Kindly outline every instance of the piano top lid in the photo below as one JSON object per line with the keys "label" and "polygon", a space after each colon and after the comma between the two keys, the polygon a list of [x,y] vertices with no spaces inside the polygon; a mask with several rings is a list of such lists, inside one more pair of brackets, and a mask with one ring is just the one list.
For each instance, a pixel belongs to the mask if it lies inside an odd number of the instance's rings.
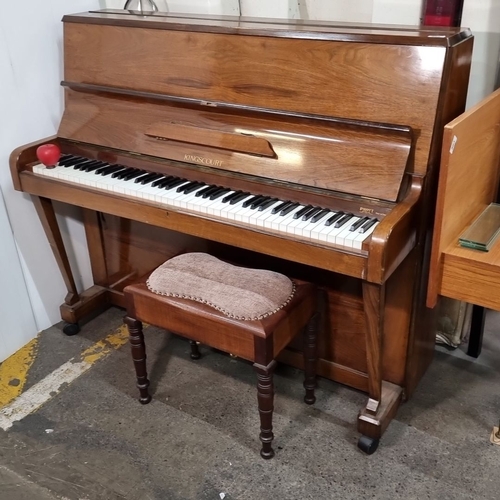
{"label": "piano top lid", "polygon": [[427,46],[452,46],[471,36],[469,28],[451,28],[366,24],[357,24],[310,20],[292,20],[230,16],[221,16],[158,12],[146,15],[137,15],[121,9],[104,9],[102,10],[63,16],[63,22],[134,27],[155,29],[217,33],[294,38],[364,42]]}

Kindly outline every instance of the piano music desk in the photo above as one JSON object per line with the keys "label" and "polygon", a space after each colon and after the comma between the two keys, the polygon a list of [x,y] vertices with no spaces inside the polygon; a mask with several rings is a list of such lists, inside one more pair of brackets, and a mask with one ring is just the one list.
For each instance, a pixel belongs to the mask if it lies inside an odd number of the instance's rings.
{"label": "piano music desk", "polygon": [[495,202],[499,180],[500,132],[500,91],[496,91],[476,106],[453,121],[445,127],[441,173],[439,183],[431,267],[427,303],[429,307],[434,307],[439,295],[494,309],[500,310],[500,239],[495,241],[490,251],[486,252],[460,247],[458,240],[460,235],[490,203]]}

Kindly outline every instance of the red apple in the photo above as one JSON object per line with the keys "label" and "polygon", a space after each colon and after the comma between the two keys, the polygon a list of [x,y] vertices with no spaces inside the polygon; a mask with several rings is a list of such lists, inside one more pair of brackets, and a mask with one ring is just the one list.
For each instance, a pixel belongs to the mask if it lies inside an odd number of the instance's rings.
{"label": "red apple", "polygon": [[36,154],[39,161],[49,168],[53,168],[56,165],[60,158],[61,154],[60,148],[54,144],[45,144],[38,147],[36,151]]}

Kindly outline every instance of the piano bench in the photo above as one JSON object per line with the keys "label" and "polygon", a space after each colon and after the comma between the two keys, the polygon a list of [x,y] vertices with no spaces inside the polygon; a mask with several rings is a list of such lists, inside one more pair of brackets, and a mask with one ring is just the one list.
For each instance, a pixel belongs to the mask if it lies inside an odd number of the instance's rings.
{"label": "piano bench", "polygon": [[140,283],[127,286],[124,290],[127,307],[125,322],[128,326],[132,353],[140,396],[139,401],[144,404],[151,402],[146,366],[146,354],[142,321],[188,338],[191,343],[191,359],[199,358],[198,342],[251,361],[257,374],[258,406],[261,426],[260,439],[262,443],[261,456],[266,459],[274,457],[273,445],[272,420],[274,395],[273,376],[277,356],[300,331],[304,330],[305,402],[312,405],[315,401],[316,371],[316,341],[318,324],[317,295],[314,285],[304,282],[292,281],[285,276],[270,271],[249,269],[230,265],[204,253],[187,253],[170,259],[152,273],[146,283]]}

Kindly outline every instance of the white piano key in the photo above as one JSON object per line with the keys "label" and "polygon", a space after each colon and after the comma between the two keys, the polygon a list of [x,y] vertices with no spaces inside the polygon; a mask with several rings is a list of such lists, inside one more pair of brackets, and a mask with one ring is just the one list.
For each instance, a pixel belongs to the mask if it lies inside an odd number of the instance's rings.
{"label": "white piano key", "polygon": [[360,249],[362,249],[362,245],[365,240],[371,235],[379,223],[378,222],[373,225],[364,233],[359,233],[358,235],[353,242],[353,248]]}
{"label": "white piano key", "polygon": [[343,225],[340,232],[336,235],[335,240],[335,244],[342,246],[346,246],[345,243],[345,239],[350,233],[351,235],[350,229],[351,225],[359,220],[359,217],[355,217],[350,219],[347,223]]}
{"label": "white piano key", "polygon": [[289,224],[298,221],[294,217],[295,214],[304,208],[304,205],[300,205],[294,209],[289,213],[274,221],[272,227],[280,231],[286,232],[286,229]]}
{"label": "white piano key", "polygon": [[270,218],[271,216],[274,217],[275,213],[273,216],[272,211],[273,209],[282,203],[282,201],[277,201],[262,211],[258,211],[258,214],[251,219],[251,222],[253,222],[257,225],[263,227],[265,223],[266,219]]}
{"label": "white piano key", "polygon": [[193,202],[193,200],[199,200],[199,197],[196,197],[196,194],[203,189],[205,189],[206,185],[202,185],[204,186],[200,186],[190,193],[186,194],[185,194],[180,198],[176,201],[178,201],[178,206],[181,208],[188,208],[188,204]]}
{"label": "white piano key", "polygon": [[228,196],[234,193],[236,191],[231,190],[223,195],[216,199],[214,204],[210,205],[207,209],[207,213],[211,215],[214,215],[219,216],[222,209],[224,209],[228,204],[229,206],[229,202],[224,203],[222,200],[227,196]]}

